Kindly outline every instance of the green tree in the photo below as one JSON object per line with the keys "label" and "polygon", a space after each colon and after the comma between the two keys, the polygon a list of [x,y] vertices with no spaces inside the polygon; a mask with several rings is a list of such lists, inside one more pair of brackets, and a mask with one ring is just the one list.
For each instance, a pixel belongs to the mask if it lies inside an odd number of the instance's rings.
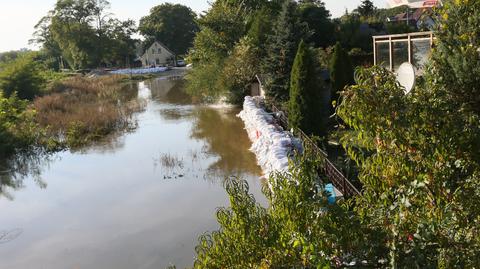
{"label": "green tree", "polygon": [[213,3],[208,13],[203,16],[199,19],[200,32],[195,37],[193,49],[189,55],[190,60],[195,64],[198,63],[207,63],[213,60],[222,60],[227,57],[235,45],[245,33],[246,25],[246,16],[248,16],[237,7],[227,4],[222,1],[218,1]]}
{"label": "green tree", "polygon": [[238,43],[234,49],[232,54],[226,59],[222,74],[220,78],[219,82],[225,89],[227,96],[229,102],[235,104],[242,104],[245,96],[250,95],[251,91],[250,85],[255,76],[259,71],[258,62],[259,50],[253,45],[251,40],[247,36]]}
{"label": "green tree", "polygon": [[241,41],[245,36],[252,20],[252,15],[256,13],[255,8],[262,5],[266,2],[261,0],[253,1],[247,1],[223,0],[214,2],[208,12],[199,19],[200,32],[196,35],[193,48],[189,53],[188,58],[193,64],[193,69],[187,76],[187,91],[192,94],[205,100],[214,101],[221,97],[226,95],[230,100],[236,103],[240,102],[239,98],[244,95],[248,84],[253,77],[247,76],[256,70],[256,65],[252,65],[252,55],[258,55],[259,51],[250,44],[246,45],[245,41]]}
{"label": "green tree", "polygon": [[305,23],[308,27],[312,34],[306,41],[309,43],[313,43],[316,47],[321,47],[325,48],[333,44],[334,40],[334,25],[330,19],[330,13],[325,7],[324,1],[316,0],[301,0],[299,6],[299,14],[301,22]]}
{"label": "green tree", "polygon": [[324,102],[322,101],[325,95],[321,92],[326,90],[323,83],[319,78],[319,74],[316,69],[318,65],[315,60],[316,58],[312,50],[308,48],[306,44],[302,40],[298,48],[291,74],[290,84],[289,117],[289,123],[291,128],[299,128],[309,135],[314,135],[323,136],[326,134],[325,130],[324,111],[330,109],[322,107]]}
{"label": "green tree", "polygon": [[15,93],[22,99],[26,99],[33,100],[41,91],[45,85],[45,81],[41,74],[41,66],[34,58],[34,52],[21,56],[15,60],[1,65],[0,68],[0,89],[3,89],[5,95],[8,97]]}
{"label": "green tree", "polygon": [[477,1],[469,1],[461,0],[454,3],[453,1],[447,1],[441,15],[441,19],[435,34],[439,42],[435,43],[436,47],[433,56],[433,67],[438,76],[431,76],[433,81],[438,80],[445,89],[444,92],[448,95],[449,99],[456,102],[459,107],[474,111],[480,115],[480,41],[474,37],[480,35],[480,3]]}
{"label": "green tree", "polygon": [[[342,47],[348,50],[359,48],[366,52],[371,52],[373,47],[372,42],[372,36],[378,33],[378,31],[370,26],[369,22],[357,14],[353,13],[351,14],[346,14],[340,18],[336,19],[335,22],[337,31],[336,32],[336,40],[341,43]],[[383,23],[379,30],[383,30]]]}
{"label": "green tree", "polygon": [[161,41],[163,43],[178,55],[186,54],[190,47],[192,46],[195,35],[198,30],[198,27],[196,23],[196,14],[188,7],[178,4],[165,3],[152,8],[149,15],[144,17],[140,20],[139,31],[147,40],[147,46],[157,40]]}
{"label": "green tree", "polygon": [[307,38],[306,27],[299,22],[298,11],[296,2],[289,0],[285,0],[282,7],[282,10],[275,23],[273,32],[268,41],[267,52],[267,56],[263,63],[262,67],[263,71],[267,77],[266,85],[266,93],[268,97],[277,101],[284,102],[288,100],[290,81],[290,76],[291,70],[299,42],[303,38]]}
{"label": "green tree", "polygon": [[370,0],[362,0],[362,1],[361,5],[357,8],[358,13],[362,16],[367,17],[372,16],[375,14],[376,8],[372,1]]}
{"label": "green tree", "polygon": [[121,21],[117,19],[110,19],[105,24],[104,32],[105,40],[103,45],[104,49],[103,58],[102,62],[103,62],[109,65],[118,66],[126,66],[134,61],[136,57],[136,45],[139,41],[132,38],[132,36],[137,32],[136,27],[136,23],[132,20]]}
{"label": "green tree", "polygon": [[334,53],[329,67],[330,71],[330,75],[332,83],[332,100],[337,102],[339,97],[339,92],[343,91],[345,87],[354,84],[354,71],[352,63],[350,58],[348,54],[342,47],[340,43],[337,43],[334,48]]}
{"label": "green tree", "polygon": [[352,262],[352,258],[373,260],[376,254],[384,252],[381,239],[382,232],[371,230],[361,224],[359,218],[349,210],[350,203],[328,204],[322,180],[324,175],[319,179],[318,170],[322,162],[314,157],[307,148],[305,155],[296,157],[291,166],[290,173],[278,173],[271,175],[263,191],[270,205],[267,209],[256,203],[254,197],[249,193],[248,184],[244,181],[234,178],[227,179],[224,184],[230,199],[230,208],[220,208],[216,214],[220,227],[218,231],[202,235],[196,248],[197,257],[193,268],[336,268],[339,264]]}
{"label": "green tree", "polygon": [[104,65],[109,65],[119,63],[125,63],[128,56],[133,60],[134,50],[134,40],[130,37],[135,31],[135,26],[133,21],[120,22],[119,20],[113,19],[108,11],[110,5],[108,1],[104,0],[58,0],[55,5],[54,9],[50,11],[47,16],[43,17],[35,27],[34,38],[30,41],[42,45],[42,49],[44,53],[50,56],[52,64],[57,68],[62,67],[61,64],[66,62],[73,69],[92,68]]}
{"label": "green tree", "polygon": [[272,22],[275,17],[271,8],[264,7],[255,13],[254,19],[250,26],[247,35],[251,40],[252,44],[259,50],[259,58],[261,59],[266,56],[267,52],[267,46],[268,38],[272,33]]}

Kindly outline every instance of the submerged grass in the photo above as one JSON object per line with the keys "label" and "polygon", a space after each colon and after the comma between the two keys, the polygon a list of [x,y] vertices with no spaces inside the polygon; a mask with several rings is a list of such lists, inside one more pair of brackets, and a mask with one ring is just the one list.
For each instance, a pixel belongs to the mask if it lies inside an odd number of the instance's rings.
{"label": "submerged grass", "polygon": [[184,167],[184,163],[182,158],[181,160],[178,156],[169,154],[162,154],[159,161],[163,167],[173,169],[178,168],[182,169]]}
{"label": "submerged grass", "polygon": [[76,76],[57,83],[52,89],[52,94],[38,98],[33,102],[33,107],[36,111],[36,121],[47,130],[48,134],[67,146],[73,148],[78,147],[119,130],[127,130],[136,127],[136,122],[132,117],[134,113],[142,110],[144,105],[135,98],[135,91],[124,84],[124,76],[106,76],[94,78],[88,78],[81,76]]}

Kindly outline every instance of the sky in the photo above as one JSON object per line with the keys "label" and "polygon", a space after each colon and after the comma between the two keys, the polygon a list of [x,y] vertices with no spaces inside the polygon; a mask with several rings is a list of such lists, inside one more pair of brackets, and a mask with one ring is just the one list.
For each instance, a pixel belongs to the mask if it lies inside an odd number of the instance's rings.
{"label": "sky", "polygon": [[[28,45],[28,41],[32,36],[34,26],[53,6],[56,0],[0,0],[0,52],[32,47]],[[110,0],[111,4],[111,11],[117,18],[124,19],[133,19],[137,21],[142,17],[148,14],[151,7],[167,2],[183,4],[192,8],[195,12],[200,13],[207,10],[209,6],[209,0],[170,0],[166,1],[154,0]],[[361,0],[324,0],[326,6],[331,12],[334,18],[342,15],[346,9],[351,10],[355,9],[361,2]],[[385,0],[372,0],[377,7],[385,7]]]}

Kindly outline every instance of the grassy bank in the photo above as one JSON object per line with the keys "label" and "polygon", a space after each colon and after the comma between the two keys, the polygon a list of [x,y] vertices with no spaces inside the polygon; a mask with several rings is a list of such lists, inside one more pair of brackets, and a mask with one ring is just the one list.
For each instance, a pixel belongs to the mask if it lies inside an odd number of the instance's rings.
{"label": "grassy bank", "polygon": [[116,131],[132,129],[136,123],[132,116],[134,113],[142,110],[143,105],[137,101],[135,89],[122,82],[125,78],[121,76],[107,76],[95,78],[89,78],[78,76],[61,81],[52,88],[51,94],[35,99],[32,106],[36,113],[35,119],[39,126],[45,129],[48,135],[63,145],[74,148],[99,139]]}

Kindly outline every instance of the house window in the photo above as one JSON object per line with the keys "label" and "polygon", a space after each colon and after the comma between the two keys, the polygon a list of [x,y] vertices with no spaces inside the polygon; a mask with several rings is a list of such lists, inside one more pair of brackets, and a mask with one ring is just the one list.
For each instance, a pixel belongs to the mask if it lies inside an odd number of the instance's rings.
{"label": "house window", "polygon": [[160,59],[157,58],[156,60],[156,64],[159,65],[160,65]]}
{"label": "house window", "polygon": [[161,48],[158,49],[158,54],[161,54],[162,52]]}
{"label": "house window", "polygon": [[155,54],[155,49],[152,49],[152,54]]}

